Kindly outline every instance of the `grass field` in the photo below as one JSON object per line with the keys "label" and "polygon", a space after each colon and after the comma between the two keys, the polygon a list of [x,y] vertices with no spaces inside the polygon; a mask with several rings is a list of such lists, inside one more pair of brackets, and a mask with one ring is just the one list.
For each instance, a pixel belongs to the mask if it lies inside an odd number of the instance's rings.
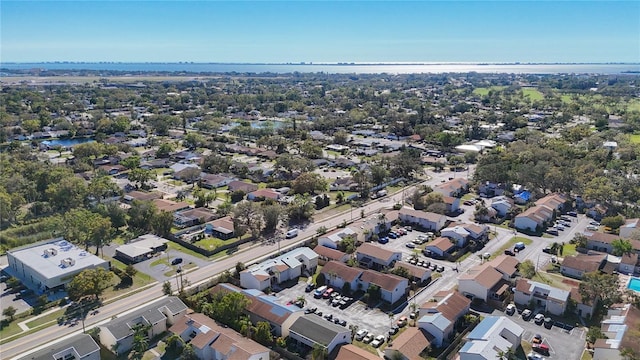
{"label": "grass field", "polygon": [[635,144],[640,144],[640,134],[632,134],[634,135],[630,135],[630,141]]}
{"label": "grass field", "polygon": [[522,89],[524,97],[528,97],[533,101],[537,101],[542,100],[544,99],[544,95],[538,90],[534,88],[523,88],[525,89]]}
{"label": "grass field", "polygon": [[473,90],[473,94],[480,96],[484,96],[488,95],[489,91],[494,90],[492,91],[497,91],[501,90],[505,88],[505,86],[492,86],[490,87],[483,87],[477,88]]}
{"label": "grass field", "polygon": [[575,244],[565,244],[564,247],[563,252],[563,256],[565,256],[576,255],[577,253]]}
{"label": "grass field", "polygon": [[627,103],[627,111],[633,111],[640,112],[640,100],[636,99],[633,99]]}
{"label": "grass field", "polygon": [[518,242],[522,242],[526,245],[530,245],[532,242],[532,240],[524,237],[515,236],[506,243],[498,250],[492,254],[491,258],[494,258],[504,253],[504,250],[511,248]]}

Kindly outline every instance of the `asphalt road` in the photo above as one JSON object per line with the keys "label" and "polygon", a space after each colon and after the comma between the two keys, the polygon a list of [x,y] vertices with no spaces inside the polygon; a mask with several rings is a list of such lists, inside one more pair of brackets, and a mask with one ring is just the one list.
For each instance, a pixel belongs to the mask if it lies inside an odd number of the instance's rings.
{"label": "asphalt road", "polygon": [[[200,283],[208,280],[212,277],[223,272],[234,268],[237,262],[248,264],[254,263],[277,253],[279,249],[283,251],[315,235],[318,228],[322,226],[330,229],[359,216],[360,210],[364,210],[365,214],[377,213],[381,209],[392,207],[395,202],[401,200],[403,190],[406,195],[413,193],[417,186],[426,185],[434,186],[451,177],[466,177],[469,173],[473,173],[473,168],[468,172],[459,172],[455,174],[451,172],[429,173],[430,179],[415,185],[409,186],[389,196],[393,201],[372,201],[360,208],[355,208],[341,213],[324,220],[316,222],[301,230],[296,238],[283,240],[278,243],[257,245],[246,250],[236,253],[232,256],[213,261],[208,265],[188,273],[184,277],[195,286]],[[54,325],[32,334],[22,336],[0,347],[0,358],[5,359],[12,358],[34,348],[73,333],[79,333],[83,330],[77,326],[73,327]],[[128,309],[139,307],[163,296],[161,283],[157,283],[147,289],[103,306],[98,314],[89,316],[85,321],[85,327],[88,328],[102,321],[106,321]]]}

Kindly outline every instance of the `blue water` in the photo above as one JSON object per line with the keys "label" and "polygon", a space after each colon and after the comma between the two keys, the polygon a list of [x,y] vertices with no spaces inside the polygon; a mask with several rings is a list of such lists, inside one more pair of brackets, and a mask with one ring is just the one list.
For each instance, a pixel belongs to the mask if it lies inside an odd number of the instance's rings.
{"label": "blue water", "polygon": [[490,73],[554,74],[559,73],[576,73],[619,74],[625,72],[640,72],[640,64],[482,64],[460,63],[431,63],[409,64],[234,64],[212,63],[0,63],[0,68],[17,70],[22,69],[75,70],[109,70],[113,71],[150,72],[156,71],[167,72],[184,72],[197,73],[204,72],[227,73],[233,72],[242,73],[291,73],[295,72],[306,73],[343,73],[369,74],[382,73],[399,74],[422,73],[463,73],[467,72]]}
{"label": "blue water", "polygon": [[72,146],[84,143],[96,141],[90,138],[75,138],[73,139],[60,139],[48,140],[42,141],[42,143],[50,147],[52,147],[58,145],[65,147],[72,147]]}
{"label": "blue water", "polygon": [[627,288],[633,290],[637,292],[640,292],[640,278],[631,278],[629,282]]}

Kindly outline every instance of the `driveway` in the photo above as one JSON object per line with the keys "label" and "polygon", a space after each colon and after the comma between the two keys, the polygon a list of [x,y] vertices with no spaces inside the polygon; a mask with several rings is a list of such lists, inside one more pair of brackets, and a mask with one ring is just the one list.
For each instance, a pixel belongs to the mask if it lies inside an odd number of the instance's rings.
{"label": "driveway", "polygon": [[570,330],[566,330],[554,325],[550,330],[541,325],[535,324],[532,317],[530,321],[526,321],[522,319],[521,315],[516,312],[513,316],[509,316],[499,310],[495,310],[491,315],[502,316],[506,316],[519,325],[525,330],[522,337],[522,341],[530,342],[536,334],[542,335],[543,344],[549,345],[550,351],[549,356],[543,356],[547,359],[572,360],[581,358],[585,343],[585,332],[583,328],[576,327]]}

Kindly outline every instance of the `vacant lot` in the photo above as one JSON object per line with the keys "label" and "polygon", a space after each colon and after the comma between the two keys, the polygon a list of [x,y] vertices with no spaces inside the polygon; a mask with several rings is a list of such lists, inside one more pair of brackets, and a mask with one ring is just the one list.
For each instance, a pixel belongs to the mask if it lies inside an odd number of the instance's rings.
{"label": "vacant lot", "polygon": [[525,88],[522,90],[525,97],[529,97],[532,101],[536,101],[543,100],[544,96],[539,90],[532,88]]}

